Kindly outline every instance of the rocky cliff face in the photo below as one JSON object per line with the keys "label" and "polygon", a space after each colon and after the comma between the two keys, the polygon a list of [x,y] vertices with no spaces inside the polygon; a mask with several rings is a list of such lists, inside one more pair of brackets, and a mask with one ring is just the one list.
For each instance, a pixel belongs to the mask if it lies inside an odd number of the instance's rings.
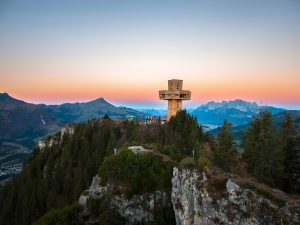
{"label": "rocky cliff face", "polygon": [[174,168],[172,182],[172,201],[175,213],[176,225],[195,225],[244,224],[254,225],[262,224],[266,225],[271,224],[300,224],[300,202],[291,199],[283,193],[258,183],[250,179],[246,180],[235,176],[231,176],[221,171],[216,171],[208,170],[201,172],[194,170],[185,169],[181,170]]}
{"label": "rocky cliff face", "polygon": [[[126,218],[129,224],[137,224],[146,223],[153,220],[154,214],[154,209],[158,206],[166,206],[172,204],[175,213],[176,225],[218,225],[222,224],[235,225],[295,225],[300,224],[300,200],[296,198],[292,198],[280,191],[259,183],[253,178],[243,178],[222,171],[216,168],[212,168],[201,171],[194,169],[179,169],[174,167],[173,171],[171,201],[169,196],[164,192],[158,191],[141,195],[135,195],[129,198],[120,192],[120,185],[112,184],[101,185],[101,181],[99,177],[95,176],[91,185],[88,190],[84,191],[80,197],[79,202],[84,208],[84,213],[89,218],[89,210],[87,205],[88,199],[100,199],[104,197],[110,199],[110,206],[116,209],[121,216]],[[90,221],[86,221],[86,224],[94,224]],[[97,222],[97,219],[93,218],[93,222]]]}
{"label": "rocky cliff face", "polygon": [[[84,191],[80,197],[79,202],[83,207],[83,211],[84,215],[89,215],[89,210],[87,206],[87,201],[90,199],[100,199],[105,197],[110,199],[110,206],[115,208],[119,214],[123,217],[127,219],[128,225],[135,224],[140,224],[146,222],[152,221],[154,214],[153,215],[154,210],[157,205],[163,206],[171,204],[170,199],[165,192],[157,191],[152,193],[148,193],[141,195],[135,195],[130,198],[126,198],[124,194],[118,194],[114,193],[119,187],[112,184],[108,184],[104,186],[101,185],[101,180],[97,174],[93,179],[92,183],[88,190]],[[87,220],[85,224],[97,224],[97,219],[92,218],[93,222]]]}
{"label": "rocky cliff face", "polygon": [[54,135],[49,135],[45,138],[38,141],[38,145],[36,146],[40,149],[41,153],[46,147],[52,147],[53,145],[61,143],[63,141],[64,135],[68,135],[71,136],[74,134],[75,130],[75,125],[69,124],[68,124],[61,128],[60,133],[52,134]]}

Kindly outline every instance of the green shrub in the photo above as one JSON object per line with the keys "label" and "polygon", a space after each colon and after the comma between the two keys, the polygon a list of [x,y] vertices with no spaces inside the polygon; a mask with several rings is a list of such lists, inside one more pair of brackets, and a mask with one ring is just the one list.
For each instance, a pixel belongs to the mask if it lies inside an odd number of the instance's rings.
{"label": "green shrub", "polygon": [[77,203],[75,203],[75,204],[64,207],[66,208],[60,209],[52,209],[35,222],[34,225],[82,225],[84,224],[80,214],[82,211],[82,206]]}
{"label": "green shrub", "polygon": [[101,204],[101,200],[99,199],[89,198],[87,201],[87,207],[90,213],[97,214],[99,213]]}
{"label": "green shrub", "polygon": [[206,168],[204,167],[209,167],[211,165],[211,161],[208,159],[203,157],[199,157],[198,162],[197,160],[198,166],[202,169]]}
{"label": "green shrub", "polygon": [[174,160],[178,162],[184,158],[184,155],[182,154],[180,149],[174,145],[164,145],[162,148],[161,153],[169,156]]}
{"label": "green shrub", "polygon": [[159,157],[151,153],[139,154],[135,154],[128,150],[121,150],[119,154],[110,156],[105,158],[102,164],[99,169],[98,174],[102,178],[103,182],[112,181],[117,181],[125,184],[126,188],[126,192],[127,198],[135,194],[141,194],[147,192],[151,192],[157,190],[169,190],[171,186],[172,169],[174,164],[170,162],[162,162]]}
{"label": "green shrub", "polygon": [[82,194],[83,196],[87,196],[89,193],[89,191],[85,190]]}
{"label": "green shrub", "polygon": [[182,159],[179,164],[179,167],[182,169],[186,168],[189,169],[196,168],[196,163],[194,159],[190,157],[185,157],[187,158]]}

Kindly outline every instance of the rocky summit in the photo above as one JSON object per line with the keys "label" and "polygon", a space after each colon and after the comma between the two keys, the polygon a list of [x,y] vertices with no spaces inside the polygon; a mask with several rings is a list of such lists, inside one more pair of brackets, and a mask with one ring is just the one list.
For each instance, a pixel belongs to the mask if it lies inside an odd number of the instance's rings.
{"label": "rocky summit", "polygon": [[219,170],[206,170],[202,172],[186,169],[181,170],[175,167],[173,171],[172,186],[172,202],[174,209],[176,221],[176,225],[210,225],[227,224],[236,225],[241,224],[253,225],[290,224],[300,224],[300,213],[299,200],[292,199],[282,192],[270,188],[264,185],[258,183],[250,179],[242,179],[236,176],[231,176]]}
{"label": "rocky summit", "polygon": [[237,225],[241,224],[252,225],[258,225],[289,224],[291,225],[300,224],[300,209],[299,205],[300,199],[296,200],[291,198],[284,193],[261,184],[252,179],[245,179],[241,178],[236,175],[231,175],[216,168],[208,169],[201,171],[194,169],[179,169],[175,166],[173,170],[171,200],[166,192],[158,191],[141,195],[135,195],[127,199],[125,195],[113,195],[113,190],[117,187],[112,185],[101,185],[101,179],[97,174],[93,179],[91,186],[80,195],[79,202],[84,208],[83,214],[89,218],[84,224],[98,224],[99,222],[96,216],[91,213],[88,208],[87,203],[90,199],[98,199],[110,196],[110,206],[115,207],[120,215],[125,217],[128,225],[139,224],[153,220],[153,214],[154,210],[157,205],[172,205],[174,212],[176,221],[176,225],[215,225],[224,224]]}

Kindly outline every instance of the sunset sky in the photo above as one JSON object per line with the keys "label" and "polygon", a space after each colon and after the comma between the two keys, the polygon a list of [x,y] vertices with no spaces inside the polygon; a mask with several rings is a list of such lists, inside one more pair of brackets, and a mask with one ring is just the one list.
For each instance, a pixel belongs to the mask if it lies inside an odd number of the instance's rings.
{"label": "sunset sky", "polygon": [[160,107],[167,105],[158,101],[158,90],[167,88],[167,80],[172,78],[183,79],[184,89],[192,90],[192,100],[185,105],[191,107],[210,101],[232,100],[237,98],[264,104],[300,109],[300,0],[294,0],[183,0],[138,0],[134,1],[120,0],[82,0],[58,1],[0,0],[0,92],[7,92],[14,97],[30,102],[49,104],[67,102],[86,101],[101,97],[117,105],[143,108]]}

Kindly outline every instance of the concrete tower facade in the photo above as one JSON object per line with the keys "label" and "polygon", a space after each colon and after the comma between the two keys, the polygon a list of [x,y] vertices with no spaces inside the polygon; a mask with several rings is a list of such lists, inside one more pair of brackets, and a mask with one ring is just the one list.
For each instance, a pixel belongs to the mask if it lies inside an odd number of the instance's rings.
{"label": "concrete tower facade", "polygon": [[182,108],[182,100],[190,100],[191,98],[191,91],[187,90],[182,90],[183,82],[183,80],[173,79],[172,80],[168,80],[168,90],[160,90],[159,92],[159,96],[161,100],[168,100],[168,105],[167,120],[168,120],[172,117],[170,116],[175,116],[178,111],[183,109]]}

